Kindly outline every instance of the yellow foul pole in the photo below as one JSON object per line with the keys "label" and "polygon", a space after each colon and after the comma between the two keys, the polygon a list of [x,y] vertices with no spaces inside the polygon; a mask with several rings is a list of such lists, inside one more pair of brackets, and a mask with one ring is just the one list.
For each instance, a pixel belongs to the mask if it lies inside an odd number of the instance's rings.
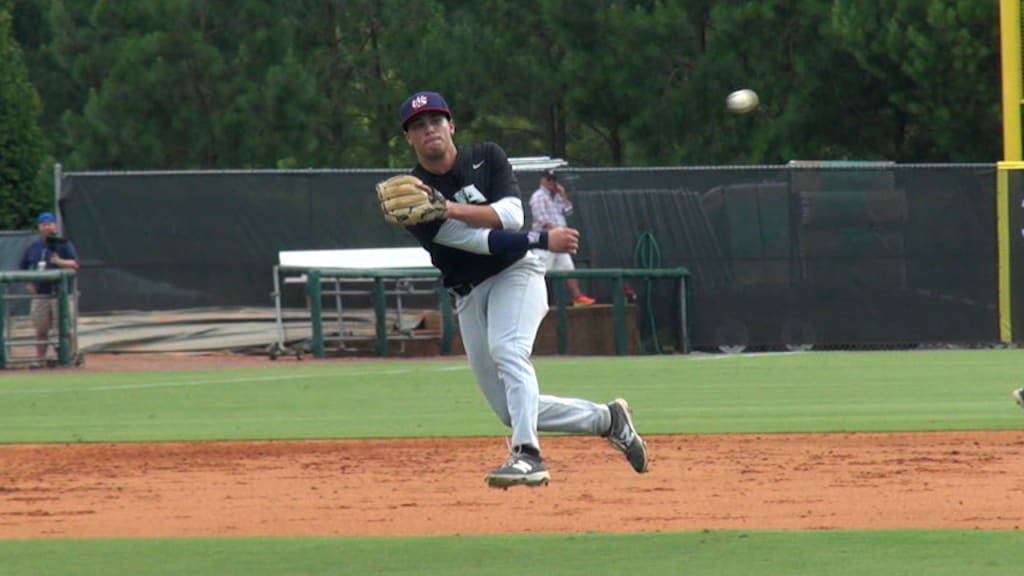
{"label": "yellow foul pole", "polygon": [[1002,97],[1004,153],[1003,161],[1022,161],[1021,128],[1022,80],[1021,60],[1022,56],[1021,35],[1022,30],[1021,11],[1021,0],[1000,0],[1000,17]]}
{"label": "yellow foul pole", "polygon": [[1000,29],[1003,127],[1003,161],[997,166],[997,232],[999,335],[1002,342],[1011,343],[1014,338],[1012,326],[1011,295],[1014,288],[1011,284],[1011,257],[1010,252],[1011,234],[1017,233],[1009,228],[1009,201],[1010,175],[1022,169],[1021,112],[1024,72],[1021,67],[1022,55],[1021,37],[1022,33],[1021,6],[1022,0],[1000,0]]}

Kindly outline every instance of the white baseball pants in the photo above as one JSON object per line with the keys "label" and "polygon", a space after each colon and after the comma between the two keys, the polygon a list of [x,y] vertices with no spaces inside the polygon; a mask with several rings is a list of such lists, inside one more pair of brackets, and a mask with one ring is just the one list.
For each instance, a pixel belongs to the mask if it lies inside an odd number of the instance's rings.
{"label": "white baseball pants", "polygon": [[536,374],[530,359],[536,334],[548,308],[543,265],[535,255],[527,253],[522,259],[474,288],[468,295],[456,298],[456,306],[462,339],[470,364],[480,388],[492,409],[503,423],[512,428],[512,446],[528,444],[540,449],[538,431],[601,434],[610,427],[610,414],[606,405],[575,398],[565,398],[540,394]]}

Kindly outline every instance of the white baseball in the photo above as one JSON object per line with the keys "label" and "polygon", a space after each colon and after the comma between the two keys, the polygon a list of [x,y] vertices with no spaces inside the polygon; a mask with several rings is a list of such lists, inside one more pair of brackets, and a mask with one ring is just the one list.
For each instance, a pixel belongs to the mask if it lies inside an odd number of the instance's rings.
{"label": "white baseball", "polygon": [[758,95],[753,90],[747,89],[740,89],[729,94],[726,100],[726,105],[728,110],[734,113],[741,114],[745,114],[750,112],[757,108],[759,101]]}

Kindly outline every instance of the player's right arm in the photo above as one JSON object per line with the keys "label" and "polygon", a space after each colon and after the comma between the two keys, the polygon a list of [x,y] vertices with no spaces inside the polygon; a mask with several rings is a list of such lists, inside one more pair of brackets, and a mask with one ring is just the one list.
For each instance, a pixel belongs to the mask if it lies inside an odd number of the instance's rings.
{"label": "player's right arm", "polygon": [[432,240],[435,243],[477,254],[501,255],[518,253],[535,248],[544,249],[554,252],[575,254],[579,246],[579,233],[576,229],[562,227],[541,231],[531,231],[527,232],[499,229],[489,229],[470,226],[458,220],[448,219],[438,229]]}

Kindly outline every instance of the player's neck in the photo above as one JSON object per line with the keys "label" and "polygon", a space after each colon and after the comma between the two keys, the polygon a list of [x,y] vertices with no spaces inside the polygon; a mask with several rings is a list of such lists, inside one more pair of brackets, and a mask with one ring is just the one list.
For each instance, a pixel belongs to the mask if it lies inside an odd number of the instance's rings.
{"label": "player's neck", "polygon": [[418,158],[419,163],[424,169],[433,174],[440,175],[444,174],[450,171],[454,165],[458,154],[457,147],[453,145],[444,151],[446,152],[441,156],[430,158]]}

